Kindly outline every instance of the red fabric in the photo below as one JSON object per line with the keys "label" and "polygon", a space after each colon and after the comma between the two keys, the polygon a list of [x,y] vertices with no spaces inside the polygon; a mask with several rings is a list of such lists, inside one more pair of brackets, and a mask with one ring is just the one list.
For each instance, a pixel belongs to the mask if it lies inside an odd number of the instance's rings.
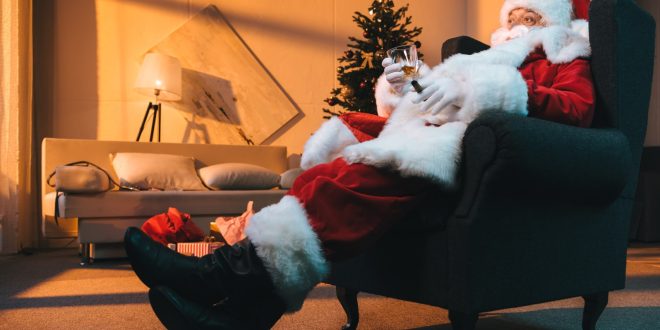
{"label": "red fabric", "polygon": [[396,223],[419,207],[424,196],[435,188],[428,180],[416,178],[404,178],[396,173],[361,164],[348,165],[342,157],[331,162],[316,166],[304,172],[297,178],[288,194],[297,197],[304,205],[312,228],[320,240],[326,258],[331,261],[343,259],[356,255]]}
{"label": "red fabric", "polygon": [[585,59],[578,59],[566,64],[554,64],[547,60],[543,51],[537,51],[529,56],[519,69],[528,86],[529,101],[528,106],[530,116],[575,126],[586,127],[590,126],[593,118],[595,95],[589,61]]}
{"label": "red fabric", "polygon": [[589,16],[589,10],[590,0],[573,0],[574,10],[574,15],[576,19],[583,19],[588,20]]}
{"label": "red fabric", "polygon": [[200,228],[195,225],[189,214],[181,212],[175,208],[170,207],[167,212],[153,216],[144,223],[141,228],[144,232],[154,240],[163,244],[185,242],[196,242],[204,240],[204,234]]}
{"label": "red fabric", "polygon": [[350,112],[341,115],[340,118],[351,131],[358,140],[360,142],[364,142],[376,138],[382,130],[387,120],[387,118],[365,113],[354,112]]}

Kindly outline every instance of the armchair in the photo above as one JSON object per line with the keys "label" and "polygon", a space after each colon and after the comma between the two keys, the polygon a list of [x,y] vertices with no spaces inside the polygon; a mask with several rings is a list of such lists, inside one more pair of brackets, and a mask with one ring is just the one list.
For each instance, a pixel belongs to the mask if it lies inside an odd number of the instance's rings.
{"label": "armchair", "polygon": [[[608,292],[624,288],[628,231],[646,127],[654,58],[655,21],[631,0],[601,0],[592,2],[590,13],[591,64],[598,97],[593,129],[578,128],[532,118],[519,117],[500,112],[489,112],[472,121],[466,132],[463,143],[462,185],[452,214],[414,222],[421,224],[416,230],[409,224],[393,230],[362,256],[333,264],[331,275],[327,282],[337,287],[337,295],[348,316],[347,329],[356,329],[359,319],[356,294],[360,291],[446,308],[454,329],[474,329],[480,312],[521,306],[579,296],[585,300],[582,325],[583,329],[593,329],[608,300]],[[467,43],[470,53],[484,48],[461,37],[442,47],[446,52],[459,49]]]}

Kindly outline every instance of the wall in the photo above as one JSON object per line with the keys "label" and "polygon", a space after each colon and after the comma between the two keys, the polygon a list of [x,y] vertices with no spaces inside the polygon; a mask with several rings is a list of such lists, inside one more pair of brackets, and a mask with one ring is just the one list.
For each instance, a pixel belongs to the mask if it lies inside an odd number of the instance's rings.
{"label": "wall", "polygon": [[[205,0],[52,0],[48,6],[37,7],[35,15],[47,26],[36,26],[41,32],[41,50],[35,55],[39,77],[36,103],[41,136],[134,141],[149,98],[134,91],[132,87],[143,54],[210,3],[218,7],[253,51],[302,111],[305,116],[287,126],[268,140],[268,144],[287,145],[291,152],[298,153],[309,135],[323,122],[321,109],[326,105],[322,102],[336,84],[336,59],[346,50],[347,36],[361,36],[361,31],[352,21],[353,11],[365,12],[372,0],[253,0],[249,1]],[[465,33],[465,2],[460,0],[416,0],[411,2],[409,14],[413,16],[413,24],[425,28],[421,38],[427,63],[435,64],[439,61],[441,44],[447,38]],[[168,111],[165,106],[162,120],[163,142],[181,142],[186,123],[175,111]],[[405,1],[395,1],[400,6]]]}
{"label": "wall", "polygon": [[500,27],[499,16],[502,1],[484,0],[467,0],[466,15],[466,27],[467,35],[471,36],[485,43],[490,44],[490,36],[496,29]]}
{"label": "wall", "polygon": [[[131,87],[140,64],[140,56],[210,2],[201,0],[54,0],[36,2],[35,29],[42,32],[35,46],[35,71],[37,78],[35,93],[38,137],[48,136],[113,140],[134,140],[149,97],[136,93]],[[336,60],[346,48],[347,36],[362,34],[350,18],[354,11],[365,12],[371,0],[285,0],[277,1],[259,0],[245,1],[209,0],[221,9],[243,38],[304,113],[302,119],[285,127],[266,142],[288,146],[292,152],[300,152],[305,139],[323,122],[320,108],[326,106],[322,101],[336,83]],[[498,25],[500,1],[486,0],[447,1],[411,0],[410,12],[414,24],[425,28],[421,39],[428,64],[436,64],[440,57],[441,42],[451,36],[466,34],[485,42],[489,41],[490,34]],[[166,109],[163,114],[163,142],[181,142],[185,123],[177,113]],[[660,112],[656,111],[660,101],[660,83],[655,83],[646,145],[660,145]],[[660,2],[649,0],[638,0],[657,20],[660,16]],[[660,67],[656,65],[656,82]]]}

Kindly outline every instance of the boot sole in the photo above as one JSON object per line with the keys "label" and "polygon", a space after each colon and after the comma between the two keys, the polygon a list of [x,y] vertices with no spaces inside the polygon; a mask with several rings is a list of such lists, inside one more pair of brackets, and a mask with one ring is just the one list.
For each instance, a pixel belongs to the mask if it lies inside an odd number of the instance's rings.
{"label": "boot sole", "polygon": [[[218,317],[213,325],[201,326],[193,321],[188,319],[171,299],[185,299],[180,297],[169,297],[163,290],[172,292],[169,294],[178,296],[177,294],[163,287],[157,287],[149,290],[149,297],[150,303],[157,317],[166,328],[170,330],[201,330],[210,329],[241,330],[256,329],[247,325],[244,320],[233,317],[230,312],[215,311],[209,310],[208,313],[211,313]],[[188,307],[197,306],[196,308],[204,308],[194,302],[181,300],[180,303]],[[209,320],[205,316],[203,319]]]}
{"label": "boot sole", "polygon": [[149,298],[152,309],[158,318],[165,327],[170,330],[175,330],[196,329],[187,322],[185,318],[174,305],[172,305],[166,297],[156,289],[149,289]]}

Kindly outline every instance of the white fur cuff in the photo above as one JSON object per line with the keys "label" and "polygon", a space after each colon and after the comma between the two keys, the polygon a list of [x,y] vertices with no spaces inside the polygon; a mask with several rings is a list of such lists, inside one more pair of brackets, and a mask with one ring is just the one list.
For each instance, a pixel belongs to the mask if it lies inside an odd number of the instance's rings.
{"label": "white fur cuff", "polygon": [[525,116],[527,115],[528,92],[528,87],[521,74],[516,68],[504,65],[497,65],[487,64],[485,65],[475,65],[464,69],[461,73],[466,85],[470,87],[468,92],[465,96],[465,100],[462,109],[458,112],[459,120],[466,122],[470,122],[476,118],[478,114],[484,111],[489,110],[497,109]]}
{"label": "white fur cuff", "polygon": [[418,177],[427,178],[449,189],[456,188],[457,174],[461,157],[461,143],[467,124],[460,122],[447,123],[439,127],[425,125],[423,120],[412,120],[406,124],[397,127],[387,126],[378,138],[346,148],[344,152],[344,157],[348,163],[360,163],[381,168],[396,169],[403,177]]}
{"label": "white fur cuff", "polygon": [[337,117],[332,117],[319,128],[309,139],[305,144],[303,153],[301,159],[301,168],[306,170],[317,165],[329,162],[336,158],[345,147],[359,142],[349,128],[344,124],[342,120]]}
{"label": "white fur cuff", "polygon": [[292,312],[300,309],[307,294],[320,282],[326,277],[329,271],[329,265],[325,259],[319,239],[309,224],[306,212],[302,204],[294,196],[286,196],[276,204],[267,207],[252,216],[245,233],[255,247],[257,254],[263,262],[271,277],[277,293],[283,298],[287,305],[287,311]]}
{"label": "white fur cuff", "polygon": [[401,96],[394,92],[386,78],[384,73],[379,78],[376,84],[375,91],[375,99],[377,107],[377,112],[379,116],[383,117],[388,118],[401,100]]}

